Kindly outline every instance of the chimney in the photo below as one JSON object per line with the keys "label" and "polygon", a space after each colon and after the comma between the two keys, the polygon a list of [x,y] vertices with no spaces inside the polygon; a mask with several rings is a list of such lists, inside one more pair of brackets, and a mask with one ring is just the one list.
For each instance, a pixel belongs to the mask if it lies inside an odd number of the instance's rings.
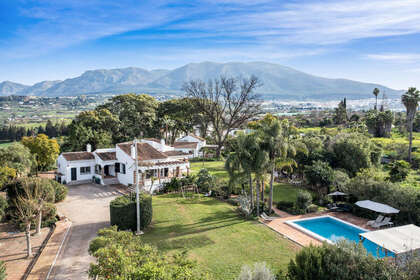
{"label": "chimney", "polygon": [[165,145],[165,140],[163,139],[160,140],[161,145]]}
{"label": "chimney", "polygon": [[133,144],[131,146],[131,156],[134,160],[135,158],[136,153],[135,148],[135,144],[133,141]]}
{"label": "chimney", "polygon": [[86,146],[86,150],[87,152],[91,152],[91,144],[87,144]]}

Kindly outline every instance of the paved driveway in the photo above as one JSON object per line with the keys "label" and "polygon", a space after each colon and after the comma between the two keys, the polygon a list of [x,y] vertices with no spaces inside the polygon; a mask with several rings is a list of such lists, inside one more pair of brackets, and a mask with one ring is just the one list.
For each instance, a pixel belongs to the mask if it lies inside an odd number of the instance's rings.
{"label": "paved driveway", "polygon": [[57,205],[58,211],[67,217],[72,221],[72,226],[68,234],[66,241],[63,246],[62,251],[56,262],[53,272],[49,279],[88,279],[87,272],[89,268],[89,264],[95,259],[88,255],[89,242],[96,236],[98,230],[109,225],[110,216],[109,215],[109,202],[119,195],[114,189],[107,186],[89,184],[74,186],[69,186],[69,192],[66,200]]}

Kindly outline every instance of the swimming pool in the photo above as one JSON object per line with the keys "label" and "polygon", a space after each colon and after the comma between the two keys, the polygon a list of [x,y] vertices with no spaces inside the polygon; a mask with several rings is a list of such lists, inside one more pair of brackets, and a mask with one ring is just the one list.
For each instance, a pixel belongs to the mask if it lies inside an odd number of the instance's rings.
{"label": "swimming pool", "polygon": [[[360,233],[367,232],[367,230],[331,216],[322,216],[320,217],[310,218],[288,221],[286,223],[310,235],[319,240],[331,243],[335,243],[340,240],[345,239],[356,242],[360,242],[359,235]],[[381,258],[386,256],[381,247],[366,239],[362,244],[371,255]],[[388,256],[392,256],[392,253],[388,253]]]}

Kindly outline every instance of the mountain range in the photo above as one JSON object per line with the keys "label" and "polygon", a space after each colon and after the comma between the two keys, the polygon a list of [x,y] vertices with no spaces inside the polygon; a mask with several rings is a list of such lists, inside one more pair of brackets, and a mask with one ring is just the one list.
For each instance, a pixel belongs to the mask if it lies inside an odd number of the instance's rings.
{"label": "mountain range", "polygon": [[203,62],[201,63],[191,63],[172,70],[149,70],[133,67],[117,69],[88,70],[78,77],[66,79],[62,81],[45,81],[37,83],[31,86],[7,81],[0,83],[0,96],[17,95],[46,96],[50,97],[65,96],[75,96],[85,94],[104,94],[108,93],[117,94],[130,92],[139,93],[164,94],[182,94],[181,88],[184,82],[193,79],[199,79],[205,81],[222,76],[231,77],[248,77],[255,74],[263,84],[256,90],[265,99],[306,100],[320,100],[337,99],[345,97],[349,99],[358,99],[371,98],[373,89],[377,87],[389,97],[394,98],[399,97],[403,91],[388,88],[379,84],[358,82],[346,79],[333,79],[320,77],[302,72],[291,68],[276,64],[261,62],[237,63],[238,62],[225,63]]}

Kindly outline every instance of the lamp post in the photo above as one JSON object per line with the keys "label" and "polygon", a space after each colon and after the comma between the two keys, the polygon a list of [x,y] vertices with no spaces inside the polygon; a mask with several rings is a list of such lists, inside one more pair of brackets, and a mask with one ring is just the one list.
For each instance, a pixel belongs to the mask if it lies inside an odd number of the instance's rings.
{"label": "lamp post", "polygon": [[138,152],[137,147],[138,141],[136,137],[133,142],[134,147],[135,151],[135,162],[136,182],[136,210],[137,226],[136,235],[142,235],[143,233],[140,226],[141,225],[140,218],[140,210],[139,191],[139,185],[138,158]]}

